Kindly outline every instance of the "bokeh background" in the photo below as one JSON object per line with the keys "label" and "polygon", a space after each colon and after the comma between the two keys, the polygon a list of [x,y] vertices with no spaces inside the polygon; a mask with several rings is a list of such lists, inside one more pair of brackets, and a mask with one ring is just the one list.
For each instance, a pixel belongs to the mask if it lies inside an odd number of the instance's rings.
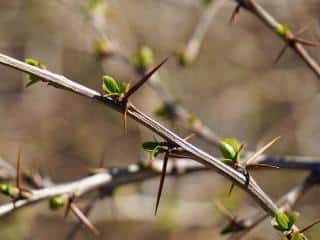
{"label": "bokeh background", "polygon": [[[282,42],[252,15],[245,11],[241,11],[234,26],[227,23],[235,5],[233,1],[226,1],[213,18],[201,48],[199,56],[193,64],[183,67],[178,64],[174,54],[190,37],[205,7],[200,0],[104,0],[99,13],[103,31],[127,57],[131,58],[140,45],[146,45],[154,50],[157,61],[171,55],[169,62],[160,71],[161,81],[165,89],[220,136],[235,137],[252,149],[280,134],[282,138],[268,153],[276,155],[297,155],[320,156],[320,112],[319,80],[303,62],[290,49],[275,66],[274,60],[283,46]],[[18,146],[22,146],[24,169],[39,171],[56,182],[71,181],[85,176],[90,168],[97,167],[101,159],[105,158],[105,166],[123,166],[147,157],[140,147],[141,142],[152,139],[152,133],[129,119],[127,136],[123,132],[121,115],[82,97],[47,86],[41,83],[26,89],[23,74],[0,65],[0,156],[14,165],[17,157]],[[231,197],[226,198],[230,182],[212,172],[205,172],[179,178],[168,179],[158,216],[152,216],[158,179],[119,188],[110,199],[105,199],[96,204],[90,218],[101,232],[99,239],[224,239],[218,233],[226,222],[213,205],[213,199],[221,199],[229,209],[238,216],[248,216],[257,207],[250,198],[237,188]],[[29,57],[40,60],[50,69],[101,92],[101,75],[107,73],[122,81],[134,80],[138,78],[133,69],[117,58],[111,58],[101,64],[93,53],[93,45],[99,36],[86,12],[90,0],[13,0],[7,1],[1,0],[0,5],[0,51],[19,59]],[[63,221],[63,211],[51,212],[48,207],[45,202],[18,211],[0,221],[0,239],[64,239],[75,219],[71,217]],[[307,24],[312,23],[312,28],[302,36],[315,40],[320,40],[319,16],[320,4],[315,0],[260,0],[261,4],[278,19],[296,31]],[[254,176],[268,194],[275,200],[304,178],[304,171],[257,171]],[[161,100],[150,87],[145,86],[134,96],[133,101],[138,107],[181,134],[187,134],[180,128],[155,116],[154,112],[161,104]],[[306,223],[319,216],[319,189],[313,188],[299,203],[296,209],[302,213],[300,224]],[[267,220],[250,234],[245,239],[274,239],[278,237]],[[193,143],[216,155],[215,148],[194,137]],[[83,228],[75,239],[94,239],[89,233]],[[315,228],[310,231],[311,239],[318,239],[320,230]],[[316,59],[320,59],[320,49],[314,48],[309,50]]]}

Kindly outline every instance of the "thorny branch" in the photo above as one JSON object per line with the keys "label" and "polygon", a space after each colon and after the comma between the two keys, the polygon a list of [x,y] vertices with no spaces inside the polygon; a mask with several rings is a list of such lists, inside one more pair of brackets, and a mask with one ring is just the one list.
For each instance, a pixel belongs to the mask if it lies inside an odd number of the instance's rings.
{"label": "thorny branch", "polygon": [[[172,132],[144,114],[131,105],[128,110],[128,115],[148,128],[158,135],[184,149],[194,156],[198,162],[214,169],[231,180],[235,184],[239,186],[250,194],[261,207],[272,216],[279,210],[273,202],[261,189],[251,177],[248,183],[248,181],[242,174],[227,166],[218,160],[191,144],[187,142]],[[49,71],[40,69],[27,64],[2,54],[1,53],[0,58],[1,63],[10,67],[36,76],[53,85],[76,93],[88,97],[108,106],[118,111],[122,112],[124,107],[119,103],[116,102],[109,98],[104,97],[99,93],[72,81],[63,76],[49,72]],[[22,200],[16,203],[17,206],[26,204],[29,200]],[[40,193],[40,197],[36,195],[35,200],[40,199],[43,193]],[[56,193],[57,195],[62,188],[58,188]]]}
{"label": "thorny branch", "polygon": [[[310,175],[304,182],[297,186],[279,201],[279,206],[286,209],[292,206],[302,194],[307,189],[314,185],[315,174],[319,169],[319,163],[316,158],[300,157],[289,157],[277,158],[264,155],[258,158],[255,162],[279,166],[282,168],[292,168],[312,171]],[[129,115],[166,139],[176,143],[197,157],[197,160],[209,167],[217,167],[222,174],[234,180],[244,188],[242,178],[223,166],[220,166],[215,159],[180,139],[168,130],[164,131],[163,127],[149,118],[132,106],[129,110]],[[122,106],[116,104],[109,99],[103,98],[96,92],[83,86],[73,83],[62,76],[45,71],[46,74],[38,72],[31,68],[14,63],[10,59],[4,60],[6,56],[2,55],[3,63],[19,70],[39,76],[50,85],[60,88],[66,89],[88,97],[93,98],[110,106],[116,110],[121,111]],[[94,176],[86,178],[83,188],[77,189],[73,188],[73,183],[60,185],[49,187],[50,191],[44,191],[47,189],[33,190],[32,193],[33,197],[29,199],[19,200],[15,203],[17,208],[55,195],[59,195],[65,191],[75,193],[80,196],[88,191],[110,184],[106,172],[104,176]],[[274,30],[280,25],[264,9],[253,0],[234,0],[242,7],[248,10],[258,17],[269,27]],[[291,48],[295,50],[315,73],[320,76],[320,68],[316,61],[307,53],[302,44],[296,41],[288,42],[294,38],[294,34],[288,31],[283,38]],[[272,202],[258,187],[254,182],[250,182],[250,186],[247,190],[260,204],[269,214],[276,211],[276,207]],[[205,126],[198,119],[198,124],[190,127],[191,130],[207,141],[217,145],[219,139],[210,129]],[[172,107],[175,119],[186,121],[190,115],[186,110],[167,99],[168,106]],[[204,27],[201,31],[196,30],[193,38],[191,38],[188,46],[192,46],[193,50],[199,48],[199,44],[194,49],[194,37],[201,41],[206,31]],[[255,226],[267,216],[265,214],[257,219],[249,219],[246,223],[243,233]],[[4,205],[0,207],[0,215],[5,214],[8,209]],[[194,169],[198,170],[209,169],[199,165]],[[25,174],[24,178],[34,181],[31,177]],[[252,155],[252,152],[247,152],[246,156]],[[210,22],[209,14],[206,21]],[[83,183],[79,179],[78,183]],[[288,205],[283,205],[284,201]],[[214,15],[213,10],[210,14]],[[230,238],[234,240],[239,238]]]}
{"label": "thorny branch", "polygon": [[[17,209],[33,203],[59,195],[67,195],[74,194],[77,198],[88,192],[100,189],[102,193],[107,190],[109,191],[119,186],[145,180],[159,176],[161,170],[162,160],[157,159],[149,163],[148,164],[141,162],[121,168],[115,168],[107,169],[103,172],[97,173],[79,180],[67,183],[58,184],[34,190],[31,190],[31,198],[18,200],[14,203],[8,203],[0,206],[0,216],[5,215]],[[177,159],[170,162],[169,161],[167,171],[169,175],[181,175],[198,171],[207,170],[203,165],[184,159]]]}
{"label": "thorny branch", "polygon": [[[213,169],[227,178],[250,194],[253,198],[272,218],[279,210],[275,203],[268,197],[256,183],[252,177],[248,179],[242,174],[234,169],[226,165],[219,160],[201,150],[178,136],[168,129],[144,114],[131,104],[128,109],[128,116],[145,126],[169,142],[179,146],[191,155],[193,159],[203,165]],[[56,74],[46,70],[35,67],[0,53],[0,63],[7,66],[37,77],[50,85],[67,90],[92,99],[109,107],[119,112],[123,112],[125,106],[109,97],[104,97],[99,93],[80,84],[74,82],[61,75]],[[62,194],[70,188],[75,191],[76,196],[80,195],[90,190],[95,187],[99,187],[107,182],[111,179],[110,175],[102,174],[97,174],[79,182],[68,185],[60,185],[47,189],[31,191],[31,197],[27,199],[18,200],[14,203],[16,207],[21,207],[31,202],[39,201],[49,194],[53,196]],[[11,210],[15,207],[11,204],[2,206],[3,215]],[[295,225],[293,229],[298,230]],[[82,184],[83,186],[79,188]]]}

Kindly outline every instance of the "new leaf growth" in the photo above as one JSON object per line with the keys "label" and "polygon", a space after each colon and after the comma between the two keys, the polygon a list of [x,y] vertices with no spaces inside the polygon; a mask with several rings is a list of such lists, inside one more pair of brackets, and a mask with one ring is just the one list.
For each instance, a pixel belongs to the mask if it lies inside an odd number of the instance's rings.
{"label": "new leaf growth", "polygon": [[[26,82],[27,80],[26,87],[28,87],[42,80],[38,77],[31,74],[26,74],[25,76]],[[41,69],[46,69],[46,66],[40,62],[31,58],[26,58],[24,62],[35,67],[37,67]]]}

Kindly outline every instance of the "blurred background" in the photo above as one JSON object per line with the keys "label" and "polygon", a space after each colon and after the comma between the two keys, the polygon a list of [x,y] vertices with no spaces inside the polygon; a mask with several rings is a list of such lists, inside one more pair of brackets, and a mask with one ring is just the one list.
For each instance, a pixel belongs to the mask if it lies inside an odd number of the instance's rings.
{"label": "blurred background", "polygon": [[[12,0],[0,2],[0,51],[18,59],[30,57],[41,61],[51,70],[101,92],[101,75],[108,74],[121,81],[134,81],[139,78],[133,68],[121,58],[97,58],[97,41],[101,40],[101,35],[128,59],[132,60],[135,53],[141,46],[149,46],[153,51],[157,62],[170,55],[169,61],[159,72],[161,84],[167,92],[217,134],[224,137],[235,137],[252,149],[281,134],[282,139],[269,150],[268,154],[319,156],[320,128],[320,108],[319,80],[296,54],[289,49],[276,65],[274,62],[284,43],[251,14],[241,10],[234,25],[228,23],[235,6],[234,1],[223,1],[212,18],[200,48],[199,55],[192,64],[180,66],[175,53],[187,43],[207,6],[200,0],[55,0]],[[22,73],[0,66],[0,156],[15,166],[19,145],[23,150],[23,168],[51,177],[54,182],[65,182],[78,179],[86,175],[89,169],[97,167],[101,159],[105,159],[105,167],[126,165],[148,157],[140,146],[142,142],[152,139],[152,133],[129,119],[127,135],[123,134],[122,115],[82,97],[40,83],[26,89]],[[235,215],[249,216],[257,207],[247,194],[236,188],[231,197],[227,197],[230,182],[213,172],[203,172],[184,177],[167,179],[158,215],[154,217],[153,212],[158,179],[121,187],[115,191],[112,198],[101,200],[95,206],[90,217],[101,233],[98,239],[225,239],[218,234],[227,221],[214,207],[213,200],[220,199]],[[76,219],[70,216],[67,220],[63,220],[63,211],[51,212],[48,207],[45,202],[18,211],[0,221],[0,239],[64,239]],[[320,4],[315,0],[260,0],[261,4],[281,22],[287,24],[294,32],[309,24],[313,25],[302,37],[313,40],[320,40],[319,16]],[[278,170],[271,170],[253,173],[259,184],[273,199],[277,199],[306,176],[306,172]],[[183,136],[189,133],[177,125],[155,115],[162,101],[152,88],[146,85],[131,99],[136,106]],[[299,203],[296,209],[303,213],[299,225],[319,217],[320,207],[316,198],[320,193],[319,189],[313,188]],[[271,223],[267,220],[244,239],[274,239],[279,236],[271,228]],[[218,157],[213,146],[193,137],[192,142]],[[83,228],[75,239],[93,239],[92,234]],[[310,239],[318,239],[320,232],[318,227],[309,232]],[[313,48],[309,51],[314,58],[319,59],[320,49]]]}

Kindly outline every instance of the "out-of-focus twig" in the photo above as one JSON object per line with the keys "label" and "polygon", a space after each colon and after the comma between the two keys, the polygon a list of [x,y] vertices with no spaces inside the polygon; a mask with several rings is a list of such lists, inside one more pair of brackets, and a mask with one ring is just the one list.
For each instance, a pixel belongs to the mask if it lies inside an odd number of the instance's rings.
{"label": "out-of-focus twig", "polygon": [[196,25],[192,34],[184,48],[179,52],[178,51],[179,59],[180,63],[183,65],[192,63],[198,57],[200,49],[201,46],[205,36],[209,29],[210,24],[212,20],[224,4],[227,1],[223,0],[216,0],[211,2],[208,6],[206,6]]}
{"label": "out-of-focus twig", "polygon": [[247,10],[260,19],[262,23],[263,23],[274,32],[290,47],[294,50],[316,75],[320,79],[320,66],[318,62],[310,55],[304,47],[304,45],[310,46],[310,45],[298,40],[293,32],[286,28],[284,32],[280,32],[279,35],[279,30],[283,28],[284,25],[280,23],[255,0],[234,0],[238,5]]}

